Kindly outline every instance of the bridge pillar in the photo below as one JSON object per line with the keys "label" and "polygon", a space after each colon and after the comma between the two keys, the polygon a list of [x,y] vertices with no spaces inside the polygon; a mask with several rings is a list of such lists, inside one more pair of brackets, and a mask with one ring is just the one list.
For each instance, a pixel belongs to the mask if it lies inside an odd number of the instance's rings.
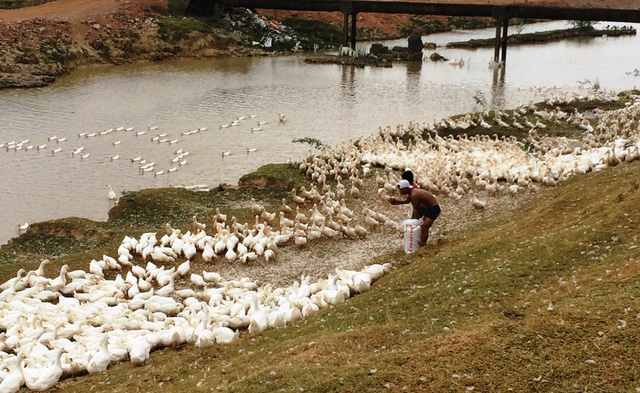
{"label": "bridge pillar", "polygon": [[505,18],[504,20],[503,18],[502,35],[501,39],[502,41],[502,51],[501,60],[503,64],[506,64],[507,43],[509,19]]}
{"label": "bridge pillar", "polygon": [[[356,43],[356,18],[357,14],[354,10],[353,3],[352,1],[343,1],[340,6],[344,17],[343,29],[344,37],[344,46],[350,47],[355,51]],[[349,28],[349,15],[351,15],[351,25]]]}
{"label": "bridge pillar", "polygon": [[358,13],[354,12],[351,15],[352,19],[351,24],[351,47],[354,51],[356,48],[356,18],[357,14]]}
{"label": "bridge pillar", "polygon": [[496,35],[494,45],[494,60],[497,64],[499,62],[499,58],[501,45],[501,19],[497,19],[496,22]]}
{"label": "bridge pillar", "polygon": [[507,42],[509,18],[505,17],[497,17],[496,20],[496,32],[494,56],[494,61],[497,63],[501,61],[504,65],[506,62]]}

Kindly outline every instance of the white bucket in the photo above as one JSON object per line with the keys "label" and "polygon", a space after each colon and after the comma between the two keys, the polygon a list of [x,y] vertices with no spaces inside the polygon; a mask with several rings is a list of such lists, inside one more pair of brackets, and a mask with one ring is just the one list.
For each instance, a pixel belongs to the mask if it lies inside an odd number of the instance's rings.
{"label": "white bucket", "polygon": [[416,251],[419,247],[419,243],[421,231],[420,225],[422,224],[422,219],[408,219],[400,222],[401,227],[402,225],[404,236],[404,249],[406,254],[411,253]]}

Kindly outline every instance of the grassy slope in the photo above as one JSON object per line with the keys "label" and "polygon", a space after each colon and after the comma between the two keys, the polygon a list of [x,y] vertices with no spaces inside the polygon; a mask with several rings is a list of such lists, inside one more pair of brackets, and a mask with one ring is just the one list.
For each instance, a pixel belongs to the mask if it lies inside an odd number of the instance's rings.
{"label": "grassy slope", "polygon": [[254,337],[246,335],[236,344],[201,350],[190,345],[156,352],[145,366],[135,368],[129,363],[115,364],[104,374],[65,380],[61,384],[65,391],[154,391],[160,389],[167,392],[225,390],[244,392],[303,391],[326,392],[400,391],[463,391],[472,387],[477,391],[629,391],[640,385],[640,339],[639,273],[638,228],[640,224],[640,161],[572,179],[558,188],[542,191],[534,202],[509,220],[493,221],[466,233],[451,234],[444,244],[407,257],[397,254],[382,257],[404,266],[377,282],[371,291],[316,314],[287,328],[269,331]]}

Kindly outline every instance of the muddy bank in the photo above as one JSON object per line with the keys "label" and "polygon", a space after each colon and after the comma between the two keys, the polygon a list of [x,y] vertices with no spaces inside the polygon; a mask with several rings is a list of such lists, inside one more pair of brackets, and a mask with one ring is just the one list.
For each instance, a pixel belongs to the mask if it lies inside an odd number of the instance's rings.
{"label": "muddy bank", "polygon": [[[549,31],[524,34],[519,34],[508,36],[507,41],[509,45],[520,45],[550,42],[573,38],[586,37],[598,37],[608,35],[612,36],[631,35],[636,35],[636,30],[632,28],[596,29],[592,27],[587,28],[575,28],[563,30]],[[494,46],[495,38],[477,39],[460,42],[453,42],[446,45],[447,48],[457,48],[472,49],[480,47],[490,47]]]}
{"label": "muddy bank", "polygon": [[371,57],[335,56],[325,55],[327,56],[314,56],[305,58],[305,62],[309,64],[332,64],[347,65],[362,68],[366,66],[372,66],[390,68],[392,67],[392,62],[383,59],[379,59]]}
{"label": "muddy bank", "polygon": [[161,6],[127,2],[122,2],[116,11],[98,17],[94,15],[66,20],[59,20],[48,18],[38,18],[22,20],[5,20],[0,25],[0,88],[44,86],[55,81],[56,77],[70,72],[82,65],[93,64],[119,64],[143,60],[157,61],[180,57],[192,57],[196,58],[264,55],[265,51],[258,48],[240,46],[236,40],[222,32],[212,32],[190,31],[175,41],[159,34],[161,20],[168,11]]}

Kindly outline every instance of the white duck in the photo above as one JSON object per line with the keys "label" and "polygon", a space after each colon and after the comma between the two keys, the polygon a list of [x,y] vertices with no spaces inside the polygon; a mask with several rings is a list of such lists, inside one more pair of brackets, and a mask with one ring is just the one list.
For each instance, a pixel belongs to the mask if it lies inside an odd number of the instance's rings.
{"label": "white duck", "polygon": [[131,360],[134,365],[141,365],[149,358],[151,347],[146,337],[141,335],[137,336],[127,343],[127,347],[129,355]]}
{"label": "white duck", "polygon": [[23,354],[21,352],[14,358],[15,362],[15,368],[8,373],[2,380],[0,384],[0,393],[12,393],[18,391],[25,382],[23,374],[22,369]]}
{"label": "white duck", "polygon": [[25,369],[23,367],[23,371],[25,378],[25,382],[28,388],[38,391],[44,391],[53,388],[62,375],[63,371],[61,365],[61,356],[65,349],[56,349],[50,352],[54,358],[54,362],[49,366],[40,368],[34,373],[32,369],[29,373],[24,373]]}
{"label": "white duck", "polygon": [[108,349],[108,336],[104,335],[101,342],[101,346],[100,350],[93,355],[89,360],[87,364],[87,371],[90,373],[97,373],[106,371],[107,368],[110,363],[110,355]]}
{"label": "white duck", "polygon": [[108,199],[111,201],[116,201],[117,199],[117,197],[114,191],[110,185],[107,185],[107,186],[109,190],[107,194]]}

